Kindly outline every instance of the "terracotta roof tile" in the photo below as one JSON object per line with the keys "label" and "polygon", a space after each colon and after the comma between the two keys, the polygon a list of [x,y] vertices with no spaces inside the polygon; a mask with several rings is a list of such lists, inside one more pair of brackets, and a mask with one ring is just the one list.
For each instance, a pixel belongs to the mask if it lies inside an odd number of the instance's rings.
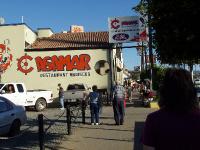
{"label": "terracotta roof tile", "polygon": [[111,47],[111,44],[109,44],[109,36],[108,32],[84,32],[80,33],[61,33],[53,34],[52,36],[43,38],[39,38],[32,44],[28,47],[27,46],[26,50],[32,50],[51,49],[96,49],[98,48],[107,49]]}

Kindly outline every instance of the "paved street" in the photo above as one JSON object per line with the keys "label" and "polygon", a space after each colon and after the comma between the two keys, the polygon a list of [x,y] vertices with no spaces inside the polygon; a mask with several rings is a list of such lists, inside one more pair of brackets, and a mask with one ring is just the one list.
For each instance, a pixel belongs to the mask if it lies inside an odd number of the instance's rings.
{"label": "paved street", "polygon": [[[102,125],[96,126],[92,126],[89,124],[90,118],[89,110],[86,111],[86,124],[84,125],[79,123],[73,124],[72,135],[67,135],[66,120],[66,113],[57,108],[49,108],[43,112],[44,116],[44,121],[46,133],[45,136],[45,149],[71,150],[108,150],[119,150],[123,149],[130,150],[141,150],[141,145],[139,141],[141,135],[141,131],[143,126],[146,115],[155,110],[148,108],[144,108],[140,106],[140,101],[135,100],[135,104],[131,103],[127,103],[125,121],[124,125],[118,126],[114,126],[113,113],[112,106],[104,106],[100,121]],[[38,128],[37,115],[40,113],[33,111],[27,111],[28,121],[26,125],[22,127],[22,132],[19,136],[9,139],[0,137],[0,149],[17,149],[21,150],[28,149],[39,149],[38,134]],[[80,122],[81,118],[77,121]]]}
{"label": "paved street", "polygon": [[139,142],[141,134],[141,131],[147,114],[155,110],[152,109],[139,107],[133,107],[133,104],[128,103],[126,111],[125,124],[120,126],[115,126],[114,123],[113,116],[112,107],[104,107],[103,112],[101,116],[101,125],[97,126],[92,126],[89,124],[89,117],[86,121],[88,122],[88,124],[84,125],[82,125],[74,130],[72,135],[65,138],[61,145],[57,149],[78,150],[124,150],[130,150],[134,149],[135,150],[139,150],[141,149],[141,145]]}
{"label": "paved street", "polygon": [[38,114],[43,113],[45,117],[44,118],[44,127],[46,131],[47,129],[45,136],[45,148],[48,149],[56,149],[57,145],[59,145],[62,140],[67,133],[65,113],[59,109],[57,108],[49,108],[43,112],[27,111],[27,115],[28,119],[27,123],[22,128],[22,132],[18,136],[11,138],[4,137],[0,137],[0,149],[3,150],[11,149],[11,150],[15,149],[20,150],[39,150],[38,131],[38,123],[37,118]]}

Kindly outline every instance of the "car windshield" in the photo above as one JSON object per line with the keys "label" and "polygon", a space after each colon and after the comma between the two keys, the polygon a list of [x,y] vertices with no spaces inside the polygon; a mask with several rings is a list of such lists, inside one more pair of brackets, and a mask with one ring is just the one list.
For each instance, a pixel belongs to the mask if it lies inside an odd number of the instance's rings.
{"label": "car windshield", "polygon": [[0,90],[4,85],[5,84],[0,84]]}

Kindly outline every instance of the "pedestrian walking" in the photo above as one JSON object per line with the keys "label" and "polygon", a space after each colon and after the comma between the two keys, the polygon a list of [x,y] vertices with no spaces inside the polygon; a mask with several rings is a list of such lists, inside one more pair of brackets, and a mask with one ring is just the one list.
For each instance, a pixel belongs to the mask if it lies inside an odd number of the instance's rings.
{"label": "pedestrian walking", "polygon": [[[99,112],[99,116],[102,114],[103,110],[103,99],[102,95],[103,95],[100,91],[99,93],[98,104]],[[105,95],[104,96],[105,98]]]}
{"label": "pedestrian walking", "polygon": [[123,86],[118,83],[120,82],[116,82],[116,85],[114,86],[113,93],[113,106],[114,118],[116,125],[123,125],[124,121],[124,112],[125,114],[124,108],[125,92],[125,90]]}
{"label": "pedestrian walking", "polygon": [[64,110],[64,90],[59,82],[58,86],[59,94],[58,92],[59,97],[59,101],[61,106],[61,108],[59,109]]}
{"label": "pedestrian walking", "polygon": [[87,100],[89,99],[90,108],[91,116],[91,125],[99,125],[99,114],[101,101],[100,96],[100,94],[97,90],[97,86],[95,85],[91,87],[93,88],[92,89],[93,91],[89,93],[89,94],[86,99]]}
{"label": "pedestrian walking", "polygon": [[130,83],[129,82],[127,89],[128,99],[130,103],[132,99],[132,88]]}
{"label": "pedestrian walking", "polygon": [[160,89],[160,98],[159,102],[160,110],[159,110],[148,115],[145,124],[142,138],[142,142],[144,146],[144,150],[200,150],[200,141],[199,143],[200,135],[200,111],[199,107],[196,92],[192,80],[190,72],[183,69],[170,69],[167,70]]}

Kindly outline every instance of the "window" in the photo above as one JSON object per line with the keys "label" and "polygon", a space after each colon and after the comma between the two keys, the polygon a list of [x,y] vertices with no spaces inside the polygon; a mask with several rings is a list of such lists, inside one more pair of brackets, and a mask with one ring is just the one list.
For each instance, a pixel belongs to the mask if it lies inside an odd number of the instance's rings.
{"label": "window", "polygon": [[5,84],[0,84],[0,88],[2,88],[4,85]]}
{"label": "window", "polygon": [[19,93],[23,93],[24,91],[22,84],[17,84],[17,88]]}
{"label": "window", "polygon": [[81,85],[77,84],[72,84],[74,85],[69,85],[67,89],[68,90],[72,90],[77,89],[82,90],[86,89],[84,87],[84,85],[80,84]]}
{"label": "window", "polygon": [[7,85],[3,87],[5,88],[1,89],[6,92],[7,90]]}
{"label": "window", "polygon": [[76,89],[84,90],[84,88],[85,90],[84,85],[76,85],[76,87],[75,85]]}
{"label": "window", "polygon": [[7,86],[6,84],[2,90],[6,92],[4,93],[15,93],[14,85],[12,84],[8,84]]}
{"label": "window", "polygon": [[68,90],[74,90],[75,89],[74,85],[69,85],[67,89]]}

